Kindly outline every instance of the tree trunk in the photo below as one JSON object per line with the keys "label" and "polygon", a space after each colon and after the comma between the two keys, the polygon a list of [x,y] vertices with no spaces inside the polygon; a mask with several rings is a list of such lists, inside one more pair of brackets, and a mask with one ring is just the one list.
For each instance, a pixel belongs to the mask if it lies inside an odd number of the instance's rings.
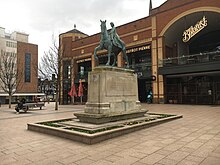
{"label": "tree trunk", "polygon": [[58,96],[56,96],[55,106],[55,110],[58,110],[58,98],[57,100]]}
{"label": "tree trunk", "polygon": [[59,89],[58,83],[57,81],[56,86],[56,95],[55,106],[55,110],[58,110],[58,100],[59,95],[59,91],[58,87]]}
{"label": "tree trunk", "polygon": [[12,95],[10,93],[9,96],[9,108],[11,108]]}

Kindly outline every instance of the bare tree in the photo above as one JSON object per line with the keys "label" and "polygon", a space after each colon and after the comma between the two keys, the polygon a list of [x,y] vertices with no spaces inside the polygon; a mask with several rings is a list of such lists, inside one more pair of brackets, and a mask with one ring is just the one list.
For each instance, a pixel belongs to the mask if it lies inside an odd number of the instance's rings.
{"label": "bare tree", "polygon": [[[56,79],[58,79],[58,61],[59,47],[53,34],[52,39],[52,45],[47,52],[44,52],[44,56],[42,58],[41,56],[41,61],[38,68],[38,73],[40,78],[45,80],[46,79],[51,79],[53,74],[55,75]],[[56,91],[55,110],[58,110],[58,98],[59,88],[57,80],[56,81],[55,83],[56,87]]]}
{"label": "bare tree", "polygon": [[17,68],[17,57],[14,55],[10,55],[12,54],[7,53],[2,50],[1,52],[0,61],[0,86],[3,90],[3,91],[9,95],[9,108],[11,108],[12,95],[16,92],[17,86],[19,85],[21,78],[18,78],[22,76],[20,75],[18,75]]}

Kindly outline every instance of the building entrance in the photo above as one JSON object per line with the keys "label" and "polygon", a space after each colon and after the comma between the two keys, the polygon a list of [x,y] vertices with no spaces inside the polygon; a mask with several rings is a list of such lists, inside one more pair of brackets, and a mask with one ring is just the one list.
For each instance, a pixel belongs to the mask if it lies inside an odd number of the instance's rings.
{"label": "building entrance", "polygon": [[218,76],[189,76],[174,78],[167,78],[166,91],[166,102],[169,103],[190,104],[209,105],[216,104],[220,104],[220,75]]}
{"label": "building entrance", "polygon": [[152,93],[152,85],[151,81],[150,81],[146,79],[138,79],[138,87],[139,101],[141,102],[145,102],[149,101],[147,100],[147,96],[151,90]]}

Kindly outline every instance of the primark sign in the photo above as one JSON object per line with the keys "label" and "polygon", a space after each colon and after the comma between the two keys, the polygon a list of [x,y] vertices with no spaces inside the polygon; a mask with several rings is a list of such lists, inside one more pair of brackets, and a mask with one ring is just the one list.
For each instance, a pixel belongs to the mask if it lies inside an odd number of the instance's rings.
{"label": "primark sign", "polygon": [[196,25],[192,26],[183,32],[183,42],[188,42],[189,40],[203,29],[208,26],[208,21],[206,17],[204,16],[201,20],[196,23]]}

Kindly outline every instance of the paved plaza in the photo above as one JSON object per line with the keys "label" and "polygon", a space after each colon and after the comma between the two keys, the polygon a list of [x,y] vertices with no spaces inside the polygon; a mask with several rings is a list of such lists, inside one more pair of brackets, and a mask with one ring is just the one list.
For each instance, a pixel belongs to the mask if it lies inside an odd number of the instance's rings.
{"label": "paved plaza", "polygon": [[27,130],[27,123],[31,123],[48,120],[68,118],[73,116],[73,112],[82,111],[84,106],[76,105],[60,106],[58,111],[54,111],[54,104],[50,103],[42,110],[31,110],[26,113],[15,114],[14,106],[10,111],[6,105],[0,106],[0,165],[13,164],[17,165],[22,164],[37,164],[42,165],[46,164],[57,165],[63,164],[82,165],[109,165],[113,164],[122,165],[197,165],[220,165],[220,106],[201,106],[191,105],[145,104],[141,104],[152,112],[178,114],[182,114],[183,118],[145,129],[115,138],[93,145],[88,145],[49,135],[30,131]]}

